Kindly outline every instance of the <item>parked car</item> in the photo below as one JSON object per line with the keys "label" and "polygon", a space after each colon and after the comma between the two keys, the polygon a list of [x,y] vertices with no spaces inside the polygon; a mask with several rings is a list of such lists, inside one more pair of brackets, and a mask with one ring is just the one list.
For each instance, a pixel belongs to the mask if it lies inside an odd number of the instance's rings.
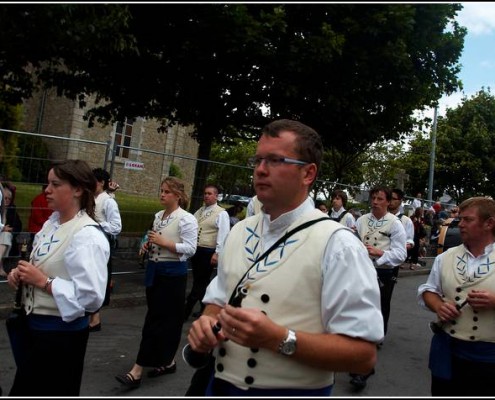
{"label": "parked car", "polygon": [[243,206],[247,206],[250,200],[250,197],[245,196],[241,195],[228,195],[222,202],[229,204],[233,204],[232,205],[238,202],[242,204]]}

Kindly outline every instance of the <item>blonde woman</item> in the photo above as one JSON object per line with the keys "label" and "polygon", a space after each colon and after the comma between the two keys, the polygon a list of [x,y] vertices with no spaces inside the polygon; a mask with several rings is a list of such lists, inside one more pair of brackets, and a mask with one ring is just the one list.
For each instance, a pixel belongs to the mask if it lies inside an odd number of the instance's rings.
{"label": "blonde woman", "polygon": [[175,355],[180,344],[183,322],[187,278],[188,260],[196,251],[198,231],[198,224],[196,218],[190,213],[185,210],[188,203],[188,198],[185,192],[183,182],[175,177],[167,177],[161,182],[160,201],[164,209],[155,214],[153,229],[148,232],[148,242],[143,244],[142,250],[150,252],[146,267],[145,282],[147,303],[148,309],[145,318],[140,346],[135,364],[130,371],[124,374],[120,374],[115,377],[121,384],[128,388],[136,388],[140,386],[144,367],[153,367],[148,373],[148,377],[156,377],[176,372]]}

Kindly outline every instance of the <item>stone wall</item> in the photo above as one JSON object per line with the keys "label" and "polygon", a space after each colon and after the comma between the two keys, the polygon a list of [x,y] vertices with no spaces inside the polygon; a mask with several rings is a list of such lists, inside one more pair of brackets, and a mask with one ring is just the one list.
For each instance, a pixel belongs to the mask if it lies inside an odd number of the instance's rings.
{"label": "stone wall", "polygon": [[[95,104],[89,97],[86,109],[81,109],[76,102],[56,95],[54,90],[37,93],[24,104],[23,131],[58,137],[42,139],[49,149],[50,160],[65,159],[84,159],[93,167],[102,167],[112,173],[112,178],[120,184],[122,191],[147,196],[158,196],[162,179],[168,175],[172,163],[176,164],[180,169],[189,194],[191,194],[194,177],[198,144],[190,135],[192,128],[176,125],[163,132],[159,131],[160,125],[158,121],[151,119],[137,118],[132,126],[132,132],[128,157],[113,157],[113,141],[116,130],[116,124],[105,126],[97,123],[90,128],[84,118],[85,112]],[[144,169],[139,170],[126,168],[126,160],[144,164]]]}

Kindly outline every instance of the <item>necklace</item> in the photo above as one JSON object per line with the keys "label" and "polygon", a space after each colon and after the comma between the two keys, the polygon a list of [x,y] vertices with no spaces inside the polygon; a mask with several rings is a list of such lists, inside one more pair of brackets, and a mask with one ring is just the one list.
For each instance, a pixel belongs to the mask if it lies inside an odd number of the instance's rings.
{"label": "necklace", "polygon": [[158,222],[158,229],[164,228],[164,227],[168,226],[171,221],[172,220],[174,219],[173,215],[175,211],[176,210],[174,210],[167,214],[166,214],[165,210],[161,218]]}

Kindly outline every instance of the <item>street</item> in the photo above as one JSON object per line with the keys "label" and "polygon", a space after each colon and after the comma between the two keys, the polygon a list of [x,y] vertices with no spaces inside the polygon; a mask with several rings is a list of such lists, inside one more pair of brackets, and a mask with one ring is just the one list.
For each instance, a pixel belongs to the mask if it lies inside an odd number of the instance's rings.
{"label": "street", "polygon": [[[378,361],[375,374],[369,379],[366,389],[356,393],[350,385],[348,375],[344,373],[337,373],[333,396],[375,396],[379,397],[430,396],[429,384],[428,353],[431,336],[427,323],[434,318],[433,314],[419,308],[416,302],[416,292],[418,285],[426,281],[427,274],[405,274],[400,277],[393,295],[389,331],[383,346],[378,352]],[[135,360],[141,336],[141,329],[146,308],[142,305],[124,307],[106,308],[102,309],[102,331],[91,333],[87,351],[81,394],[85,397],[126,396],[138,397],[145,396],[183,396],[188,386],[194,370],[183,362],[180,352],[185,343],[190,321],[184,325],[183,337],[177,358],[177,373],[156,378],[148,378],[144,374],[141,386],[137,389],[129,391],[121,387],[113,376],[129,371]],[[0,330],[0,384],[3,389],[3,395],[7,396],[14,377],[15,368],[5,328]]]}

